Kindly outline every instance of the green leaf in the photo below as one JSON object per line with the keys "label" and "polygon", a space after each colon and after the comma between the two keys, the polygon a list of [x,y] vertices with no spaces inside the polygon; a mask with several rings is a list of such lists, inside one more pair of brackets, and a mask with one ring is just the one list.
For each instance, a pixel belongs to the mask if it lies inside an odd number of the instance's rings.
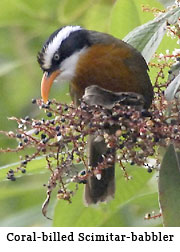
{"label": "green leaf", "polygon": [[[4,217],[0,219],[0,226],[3,227],[19,227],[38,226],[47,226],[51,225],[51,222],[44,219],[43,220],[42,214],[40,210],[41,208],[41,204],[37,204],[36,206],[31,206],[27,209],[23,209],[12,214],[8,212],[9,215],[5,216]],[[9,202],[10,204],[10,201]]]}
{"label": "green leaf", "polygon": [[159,210],[157,196],[158,198],[157,192],[155,193],[147,193],[134,197],[124,204],[120,205],[115,212],[111,215],[109,219],[105,220],[105,222],[100,226],[114,226],[118,227],[119,226],[128,227],[128,226],[132,227],[153,226],[157,226],[162,225],[162,222],[160,218],[159,218],[155,220],[154,219],[150,220],[145,220],[144,218],[146,213],[151,213],[152,211],[159,214]]}
{"label": "green leaf", "polygon": [[141,24],[141,21],[140,23],[138,12],[136,8],[136,3],[135,5],[134,1],[117,1],[113,8],[112,13],[110,28],[110,32],[115,36],[122,38],[123,37],[129,32],[133,29]]}
{"label": "green leaf", "polygon": [[165,6],[165,7],[173,5],[175,2],[175,0],[157,0]]}
{"label": "green leaf", "polygon": [[[100,204],[97,206],[92,206],[86,207],[84,206],[82,197],[83,193],[84,186],[80,185],[77,191],[72,200],[72,204],[67,204],[69,203],[60,200],[56,206],[53,221],[53,226],[100,226],[105,225],[104,223],[111,218],[111,217],[117,210],[120,206],[124,204],[137,195],[142,193],[142,191],[151,190],[149,182],[153,175],[148,173],[144,168],[136,167],[131,167],[127,165],[129,175],[133,176],[133,179],[126,182],[118,166],[116,169],[116,192],[115,199],[111,200],[108,204]],[[109,221],[107,225],[110,225]],[[120,217],[123,218],[123,215]]]}
{"label": "green leaf", "polygon": [[165,96],[168,101],[170,101],[174,99],[177,92],[180,86],[180,73],[179,73],[170,84],[165,91]]}
{"label": "green leaf", "polygon": [[180,227],[180,153],[176,152],[173,145],[170,145],[167,150],[163,159],[160,170],[159,175],[159,198],[160,206],[162,211],[163,221],[164,226],[167,226]]}
{"label": "green leaf", "polygon": [[144,13],[142,10],[142,5],[147,5],[151,7],[161,8],[163,6],[155,0],[150,0],[152,1],[146,0],[117,0],[112,10],[110,22],[109,31],[111,33],[115,36],[119,38],[123,38],[124,37],[131,31],[136,27],[142,25],[142,24],[147,22],[152,19],[154,17],[152,13],[148,12]]}
{"label": "green leaf", "polygon": [[[1,190],[0,199],[0,226],[38,226],[51,225],[51,221],[47,221],[44,217],[41,212],[41,207],[46,197],[46,190],[42,185],[47,182],[49,177],[49,172],[41,174],[29,175],[24,175],[23,177],[19,178],[14,182],[8,181],[4,181],[0,183],[0,192]],[[50,207],[49,205],[48,212],[49,216],[52,216],[52,211],[54,199],[55,194],[52,196]]]}
{"label": "green leaf", "polygon": [[168,81],[171,81],[179,74],[180,70],[180,62],[178,61],[176,62],[171,66],[169,72],[168,70],[169,74],[168,77]]}
{"label": "green leaf", "polygon": [[124,41],[130,44],[134,47],[139,51],[140,51],[146,60],[148,62],[157,49],[166,31],[165,26],[166,28],[166,22],[173,23],[175,22],[180,14],[180,9],[179,7],[172,10],[171,10],[164,14],[162,14],[158,17],[151,21],[143,25],[136,28],[131,32],[124,38]]}

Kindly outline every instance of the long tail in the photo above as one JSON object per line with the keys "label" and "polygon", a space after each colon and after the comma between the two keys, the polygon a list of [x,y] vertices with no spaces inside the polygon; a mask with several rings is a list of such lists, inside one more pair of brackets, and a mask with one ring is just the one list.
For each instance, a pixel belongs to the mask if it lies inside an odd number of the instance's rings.
{"label": "long tail", "polygon": [[[95,204],[99,202],[105,202],[113,198],[114,196],[115,190],[115,149],[112,154],[114,158],[113,157],[114,162],[112,163],[102,170],[101,178],[99,181],[96,176],[91,176],[89,177],[86,185],[85,186],[85,190],[84,197],[86,206],[87,205],[91,204]],[[103,159],[102,155],[106,154],[107,152],[107,148],[103,137],[90,135],[88,144],[89,146],[88,150],[89,158],[89,163],[92,167],[96,167]]]}
{"label": "long tail", "polygon": [[[145,103],[144,96],[133,92],[114,92],[107,90],[95,85],[91,85],[85,89],[85,93],[83,97],[84,101],[89,105],[100,105],[106,108],[106,109],[111,110],[116,103],[123,105],[134,106],[139,110],[148,105]],[[102,170],[101,178],[99,181],[96,176],[90,176],[85,187],[85,202],[87,205],[91,204],[95,204],[101,202],[108,201],[109,199],[114,197],[115,189],[115,149],[112,153],[114,162],[106,168]],[[106,155],[108,150],[103,137],[99,136],[91,135],[89,138],[89,164],[93,167],[97,167],[98,163],[102,162],[102,155]],[[113,126],[109,129],[108,134],[114,134],[118,128],[117,126],[113,127]]]}

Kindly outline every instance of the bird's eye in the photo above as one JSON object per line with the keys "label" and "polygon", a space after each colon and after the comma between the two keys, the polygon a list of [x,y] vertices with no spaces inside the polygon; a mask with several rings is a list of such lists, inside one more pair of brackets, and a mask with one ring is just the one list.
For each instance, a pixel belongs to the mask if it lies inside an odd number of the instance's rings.
{"label": "bird's eye", "polygon": [[53,59],[56,61],[58,61],[60,58],[59,54],[57,53],[55,53]]}

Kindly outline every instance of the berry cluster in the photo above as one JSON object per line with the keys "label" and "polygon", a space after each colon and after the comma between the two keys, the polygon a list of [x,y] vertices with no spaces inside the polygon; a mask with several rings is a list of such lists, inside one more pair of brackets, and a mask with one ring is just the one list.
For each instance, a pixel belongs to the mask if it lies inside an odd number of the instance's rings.
{"label": "berry cluster", "polygon": [[[40,100],[33,99],[32,102],[45,111],[45,118],[40,120],[27,117],[20,119],[14,117],[9,119],[15,120],[18,124],[18,128],[16,132],[2,132],[9,137],[17,139],[18,145],[16,149],[11,149],[1,150],[1,152],[18,152],[27,148],[31,148],[34,154],[21,156],[21,161],[16,170],[10,170],[7,175],[8,179],[15,181],[15,174],[20,171],[25,174],[28,163],[42,155],[46,160],[48,169],[50,170],[50,177],[47,186],[47,198],[43,206],[43,212],[46,216],[46,211],[50,198],[52,190],[58,186],[58,199],[63,199],[71,202],[71,197],[75,192],[67,190],[69,182],[82,183],[86,183],[88,176],[94,175],[99,176],[104,168],[113,161],[113,150],[115,149],[117,154],[116,159],[124,173],[126,179],[131,179],[125,168],[125,162],[146,167],[148,172],[151,172],[158,167],[159,163],[158,156],[158,146],[165,147],[173,142],[177,148],[180,146],[180,130],[179,101],[167,102],[164,97],[158,93],[149,111],[135,106],[123,105],[117,103],[110,109],[95,105],[91,106],[82,101],[80,106],[76,107],[72,104],[69,105],[60,103],[55,100],[49,101],[46,105]],[[95,168],[88,165],[86,150],[88,136],[93,134],[103,136],[107,145],[108,149],[107,153],[103,156],[103,160]],[[79,172],[78,164],[82,162],[85,169]],[[154,165],[149,164],[150,157],[156,160]],[[171,114],[167,113],[169,106],[171,107]]]}

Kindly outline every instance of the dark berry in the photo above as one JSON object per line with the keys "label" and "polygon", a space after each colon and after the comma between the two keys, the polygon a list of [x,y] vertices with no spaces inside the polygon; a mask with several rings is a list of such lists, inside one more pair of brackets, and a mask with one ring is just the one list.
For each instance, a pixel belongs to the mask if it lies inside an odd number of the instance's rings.
{"label": "dark berry", "polygon": [[121,135],[123,136],[121,137],[127,138],[128,134],[127,133],[125,133]]}
{"label": "dark berry", "polygon": [[144,117],[151,117],[151,113],[147,110],[143,109],[142,111],[141,109],[141,116]]}
{"label": "dark berry", "polygon": [[41,135],[41,139],[45,139],[46,137],[46,135],[42,133]]}
{"label": "dark berry", "polygon": [[81,180],[80,179],[79,184],[87,184],[87,180]]}
{"label": "dark berry", "polygon": [[36,99],[32,99],[32,103],[35,104],[36,104]]}
{"label": "dark berry", "polygon": [[45,104],[44,105],[43,103],[42,108],[47,109],[51,108],[50,107],[49,105]]}
{"label": "dark berry", "polygon": [[16,134],[17,139],[18,138],[21,138],[23,136],[20,134]]}
{"label": "dark berry", "polygon": [[29,121],[30,119],[29,115],[28,117],[27,115],[25,118],[26,121]]}
{"label": "dark berry", "polygon": [[38,135],[40,131],[39,130],[35,130],[34,134],[37,135]]}
{"label": "dark berry", "polygon": [[36,122],[36,125],[39,126],[41,125],[41,122]]}
{"label": "dark berry", "polygon": [[152,168],[148,167],[147,171],[149,172],[147,173],[151,173],[152,172]]}
{"label": "dark berry", "polygon": [[119,149],[123,149],[124,148],[124,144],[120,144],[119,147]]}
{"label": "dark berry", "polygon": [[52,120],[51,118],[50,123],[54,125],[55,124],[55,120],[53,118]]}
{"label": "dark berry", "polygon": [[60,130],[60,126],[58,126],[60,125],[56,126],[55,130],[58,131]]}
{"label": "dark berry", "polygon": [[85,176],[86,175],[86,171],[84,170],[83,169],[80,173],[80,176]]}
{"label": "dark berry", "polygon": [[27,164],[27,160],[25,160],[21,162],[22,165],[26,165]]}
{"label": "dark berry", "polygon": [[50,139],[46,138],[42,140],[43,144],[46,144],[49,140]]}
{"label": "dark berry", "polygon": [[176,128],[173,129],[174,134],[177,134],[178,133],[178,129]]}
{"label": "dark berry", "polygon": [[47,115],[48,117],[52,117],[52,113],[50,112],[48,112]]}
{"label": "dark berry", "polygon": [[88,124],[89,128],[92,128],[93,127],[93,123],[91,122]]}
{"label": "dark berry", "polygon": [[154,142],[159,142],[160,138],[157,136],[154,137]]}
{"label": "dark berry", "polygon": [[81,104],[81,108],[82,110],[86,110],[87,108],[88,107],[84,104]]}
{"label": "dark berry", "polygon": [[24,143],[27,143],[28,142],[28,138],[26,138],[28,137],[24,138]]}

